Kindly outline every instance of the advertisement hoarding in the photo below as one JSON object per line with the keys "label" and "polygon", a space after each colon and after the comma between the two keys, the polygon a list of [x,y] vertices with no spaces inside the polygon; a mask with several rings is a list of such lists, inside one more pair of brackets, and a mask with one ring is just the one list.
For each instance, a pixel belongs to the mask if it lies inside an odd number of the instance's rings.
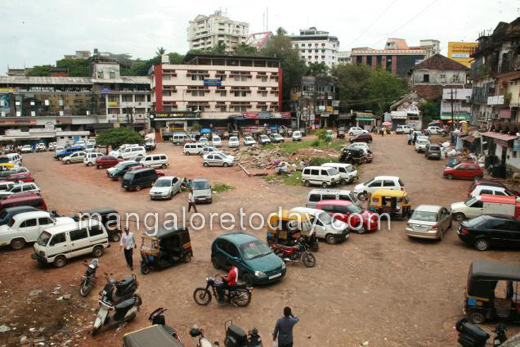
{"label": "advertisement hoarding", "polygon": [[470,56],[476,49],[478,44],[475,42],[448,42],[448,58],[456,61],[468,67],[470,67],[472,59]]}

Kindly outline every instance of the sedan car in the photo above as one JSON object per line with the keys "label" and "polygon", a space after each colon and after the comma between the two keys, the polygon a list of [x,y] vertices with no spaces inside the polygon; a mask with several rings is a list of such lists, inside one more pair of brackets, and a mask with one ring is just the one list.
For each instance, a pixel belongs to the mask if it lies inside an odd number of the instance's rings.
{"label": "sedan car", "polygon": [[149,192],[150,199],[170,199],[181,190],[182,179],[172,176],[165,176],[158,179]]}
{"label": "sedan car", "polygon": [[254,137],[249,136],[245,136],[243,142],[245,146],[249,146],[257,144],[257,142],[252,138]]}
{"label": "sedan car", "polygon": [[450,210],[441,206],[433,205],[419,205],[414,211],[412,215],[406,224],[406,235],[411,238],[421,238],[442,240],[445,232],[452,227],[452,216]]}
{"label": "sedan car", "polygon": [[232,266],[236,266],[240,277],[247,285],[259,284],[266,284],[281,280],[286,275],[286,267],[284,261],[274,254],[266,244],[254,236],[240,232],[223,235],[215,239],[212,245],[211,261],[216,269],[226,269]]}
{"label": "sedan car", "polygon": [[371,134],[367,133],[363,133],[352,137],[348,140],[352,143],[357,142],[361,142],[370,143],[372,142],[372,138]]}
{"label": "sedan car", "polygon": [[234,136],[233,136],[229,138],[228,145],[229,148],[238,148],[240,146],[238,137]]}
{"label": "sedan car", "polygon": [[204,154],[203,161],[203,166],[207,167],[210,166],[221,166],[226,167],[234,165],[235,158],[234,157],[229,155],[225,155],[224,153],[219,152],[217,153],[213,153],[205,155]]}
{"label": "sedan car", "polygon": [[491,247],[520,248],[520,221],[512,217],[493,215],[483,215],[467,221],[463,221],[459,226],[457,232],[460,239],[468,245],[475,247],[478,251],[483,251],[487,250]]}
{"label": "sedan car", "polygon": [[4,209],[0,213],[0,225],[2,225],[6,224],[10,221],[12,217],[18,214],[26,212],[30,212],[39,211],[38,209],[32,206],[14,206],[16,207],[11,207]]}
{"label": "sedan car", "polygon": [[280,143],[284,142],[284,138],[279,134],[278,133],[274,133],[270,135],[270,140],[274,143]]}
{"label": "sedan car", "polygon": [[[103,156],[96,159],[96,166],[98,169],[109,168],[116,166],[118,163],[122,161],[122,159],[119,159],[113,156]],[[141,158],[143,157],[138,157]]]}
{"label": "sedan car", "polygon": [[454,178],[461,179],[471,179],[473,180],[482,178],[484,174],[482,170],[478,164],[468,162],[464,162],[459,164],[453,168],[447,166],[444,170],[444,177],[450,180]]}

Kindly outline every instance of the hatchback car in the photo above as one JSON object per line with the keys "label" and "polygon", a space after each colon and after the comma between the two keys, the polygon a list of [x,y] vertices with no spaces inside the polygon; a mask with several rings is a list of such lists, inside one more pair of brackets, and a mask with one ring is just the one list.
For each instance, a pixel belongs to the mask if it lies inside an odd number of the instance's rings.
{"label": "hatchback car", "polygon": [[349,227],[358,233],[362,234],[368,231],[378,231],[378,224],[377,215],[361,208],[349,201],[337,200],[323,200],[317,203],[317,208],[326,212],[336,219],[347,223]]}
{"label": "hatchback car", "polygon": [[482,178],[484,174],[482,170],[479,165],[475,163],[464,162],[459,164],[453,168],[447,166],[444,170],[444,177],[450,180],[455,178],[458,179],[469,179],[474,180]]}
{"label": "hatchback car", "polygon": [[257,144],[257,142],[252,138],[254,137],[249,136],[245,136],[243,142],[245,146],[249,146]]}
{"label": "hatchback car", "polygon": [[205,155],[203,159],[203,166],[207,167],[210,166],[221,166],[226,167],[234,165],[235,158],[233,156],[225,155],[224,153],[216,152],[218,153],[213,153]]}
{"label": "hatchback car", "polygon": [[433,144],[431,144],[427,146],[425,150],[425,157],[428,159],[441,159],[441,148],[439,145]]}
{"label": "hatchback car", "polygon": [[419,205],[414,211],[406,224],[406,235],[411,238],[421,238],[442,240],[445,233],[452,225],[452,220],[451,211],[441,206],[431,205]]}
{"label": "hatchback car", "polygon": [[238,148],[240,145],[238,137],[234,136],[233,136],[229,138],[228,145],[229,148]]}
{"label": "hatchback car", "polygon": [[291,136],[292,137],[292,141],[302,141],[302,135],[300,131],[294,131]]}
{"label": "hatchback car", "polygon": [[483,215],[467,221],[463,221],[459,226],[457,232],[460,239],[465,243],[476,248],[477,250],[482,251],[488,250],[491,247],[520,248],[520,221],[512,217],[493,215]]}
{"label": "hatchback car", "polygon": [[348,131],[348,135],[351,136],[355,136],[361,134],[365,134],[369,132],[365,130],[360,127],[351,127]]}
{"label": "hatchback car", "polygon": [[263,145],[270,144],[271,142],[271,141],[267,135],[263,134],[258,137],[258,142]]}
{"label": "hatchback car", "polygon": [[361,199],[367,199],[368,195],[379,189],[394,190],[405,190],[404,184],[399,177],[395,176],[377,176],[372,179],[364,183],[360,183],[354,187],[353,191],[356,196]]}
{"label": "hatchback car", "polygon": [[285,141],[283,137],[279,134],[278,133],[274,133],[270,135],[270,140],[274,143],[281,143]]}
{"label": "hatchback car", "polygon": [[476,186],[473,190],[469,195],[470,198],[475,197],[481,196],[483,194],[495,195],[506,196],[513,196],[517,197],[517,195],[513,192],[506,188],[502,187],[501,187],[482,185],[483,184]]}
{"label": "hatchback car", "polygon": [[103,157],[98,157],[96,160],[96,166],[98,169],[109,168],[116,166],[118,163],[122,161],[122,159],[119,159],[113,156],[101,156]]}
{"label": "hatchback car", "polygon": [[371,134],[367,133],[363,133],[361,134],[360,134],[350,138],[349,141],[352,143],[356,142],[360,142],[371,143],[373,140]]}
{"label": "hatchback car", "polygon": [[172,176],[165,176],[159,178],[153,186],[149,192],[149,195],[152,200],[157,199],[172,199],[174,195],[180,192],[181,188],[182,180],[176,177]]}
{"label": "hatchback car", "polygon": [[213,135],[212,142],[212,146],[217,147],[217,148],[222,146],[222,141],[220,137],[215,135],[214,137]]}
{"label": "hatchback car", "polygon": [[216,269],[222,268],[227,269],[231,266],[237,266],[239,276],[247,285],[260,284],[266,284],[281,280],[286,275],[286,267],[284,261],[274,254],[266,244],[254,236],[240,232],[236,232],[223,235],[215,239],[212,245],[211,261]]}
{"label": "hatchback car", "polygon": [[33,147],[30,145],[23,145],[21,149],[21,153],[29,153],[33,152]]}
{"label": "hatchback car", "polygon": [[430,143],[428,140],[420,139],[421,140],[417,140],[415,144],[415,151],[418,153],[425,152],[426,150],[426,149]]}

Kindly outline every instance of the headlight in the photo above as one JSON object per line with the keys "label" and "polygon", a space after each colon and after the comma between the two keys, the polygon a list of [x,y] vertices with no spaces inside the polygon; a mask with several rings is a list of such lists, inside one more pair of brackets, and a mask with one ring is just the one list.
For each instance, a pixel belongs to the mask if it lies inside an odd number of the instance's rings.
{"label": "headlight", "polygon": [[286,265],[284,261],[282,264],[282,269],[283,271],[286,267]]}
{"label": "headlight", "polygon": [[256,277],[260,277],[265,276],[265,273],[261,271],[255,271],[254,273]]}

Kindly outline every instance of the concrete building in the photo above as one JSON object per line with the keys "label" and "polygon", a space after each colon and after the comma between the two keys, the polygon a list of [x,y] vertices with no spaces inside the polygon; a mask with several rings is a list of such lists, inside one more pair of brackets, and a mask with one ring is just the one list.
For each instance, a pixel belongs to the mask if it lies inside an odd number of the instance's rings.
{"label": "concrete building", "polygon": [[339,51],[338,54],[338,59],[337,63],[340,64],[351,64],[352,62],[352,51]]}
{"label": "concrete building", "polygon": [[89,51],[76,51],[75,54],[71,55],[64,55],[64,58],[67,59],[87,59],[91,57],[91,52]]}
{"label": "concrete building", "polygon": [[300,30],[300,35],[293,35],[289,36],[293,44],[294,48],[299,50],[301,58],[308,64],[313,63],[325,63],[330,68],[338,63],[338,59],[339,41],[337,37],[329,35],[329,32],[317,30],[314,26],[308,29]]}
{"label": "concrete building", "polygon": [[425,59],[427,59],[436,54],[440,54],[440,42],[439,40],[429,39],[423,39],[425,40],[420,40],[420,42],[419,46],[413,47],[409,47],[410,49],[415,50],[419,49],[420,50],[424,50],[426,53]]}
{"label": "concrete building", "polygon": [[246,42],[249,32],[249,23],[234,21],[220,11],[216,11],[215,13],[209,16],[199,15],[193,20],[189,22],[187,30],[187,38],[190,49],[201,50],[206,50],[217,46],[219,42],[225,43],[226,52],[233,52],[236,47],[241,44]]}
{"label": "concrete building", "polygon": [[371,66],[374,69],[379,68],[387,71],[402,77],[406,77],[411,68],[426,58],[427,54],[426,49],[413,49],[409,48],[404,39],[389,38],[384,49],[380,50],[365,47],[352,49],[352,63]]}

